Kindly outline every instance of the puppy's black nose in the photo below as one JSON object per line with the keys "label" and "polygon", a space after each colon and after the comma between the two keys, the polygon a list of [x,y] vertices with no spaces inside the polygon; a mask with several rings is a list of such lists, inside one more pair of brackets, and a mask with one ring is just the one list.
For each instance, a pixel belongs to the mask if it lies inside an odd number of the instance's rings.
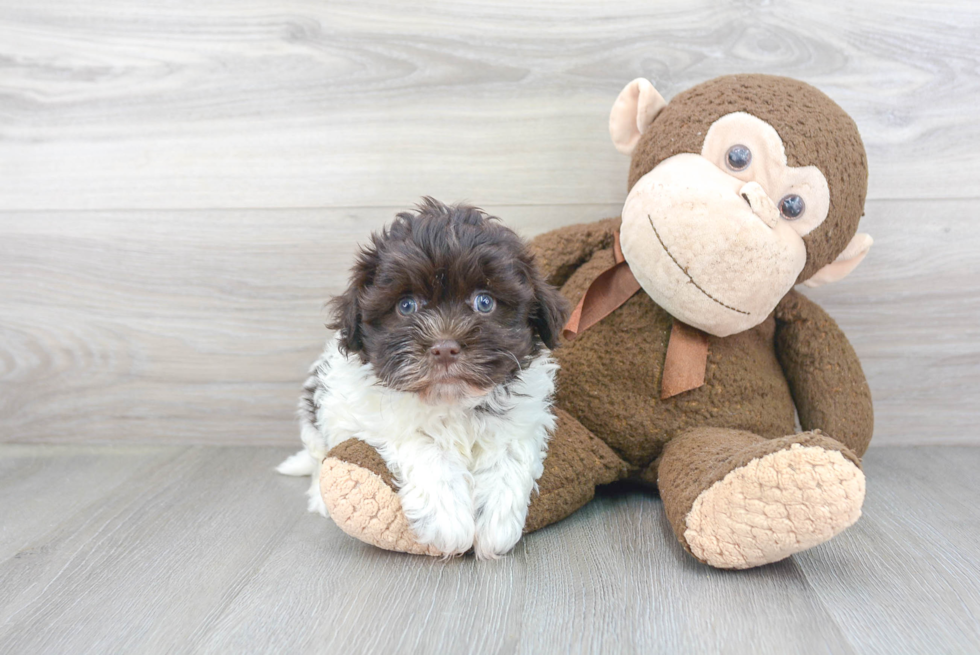
{"label": "puppy's black nose", "polygon": [[453,363],[457,358],[460,352],[460,346],[458,342],[454,340],[443,340],[435,343],[430,349],[430,354],[439,362],[447,365]]}

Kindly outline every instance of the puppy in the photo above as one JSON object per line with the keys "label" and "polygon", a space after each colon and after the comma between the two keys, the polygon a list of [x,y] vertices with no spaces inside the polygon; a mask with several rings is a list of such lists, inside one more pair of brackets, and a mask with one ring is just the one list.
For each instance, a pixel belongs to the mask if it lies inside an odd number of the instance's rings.
{"label": "puppy", "polygon": [[312,476],[309,509],[327,515],[318,487],[319,467],[329,450],[346,439],[357,438],[376,448],[397,481],[402,508],[418,540],[452,556],[473,549],[479,559],[496,558],[512,549],[522,535],[530,496],[542,472],[548,437],[556,421],[551,409],[556,365],[550,356],[568,312],[567,302],[540,275],[524,242],[515,233],[474,206],[447,206],[426,197],[414,212],[401,213],[358,254],[347,290],[331,302],[333,321],[328,327],[339,331],[312,368],[300,401],[301,437],[306,449],[282,463],[280,473]]}

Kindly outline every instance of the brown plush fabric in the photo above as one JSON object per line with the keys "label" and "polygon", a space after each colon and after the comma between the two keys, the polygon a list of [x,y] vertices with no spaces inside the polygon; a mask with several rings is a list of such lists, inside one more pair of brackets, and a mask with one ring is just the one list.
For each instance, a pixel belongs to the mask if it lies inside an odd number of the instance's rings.
{"label": "brown plush fabric", "polygon": [[629,467],[618,456],[566,412],[556,410],[558,421],[555,432],[548,444],[548,453],[544,465],[544,473],[538,481],[538,493],[532,495],[524,531],[529,533],[563,519],[590,501],[594,496],[596,486],[613,482],[626,476]]}
{"label": "brown plush fabric", "polygon": [[731,75],[710,80],[675,96],[643,134],[632,157],[628,188],[663,160],[681,153],[700,153],[709,127],[717,118],[742,110],[772,125],[783,141],[789,165],[795,167],[814,165],[822,171],[830,188],[830,214],[823,224],[804,238],[808,253],[807,263],[798,279],[800,283],[837,257],[856,232],[859,219],[862,215],[867,187],[867,161],[863,144],[854,122],[834,101],[810,85],[790,78],[765,75]]}
{"label": "brown plush fabric", "polygon": [[570,340],[596,323],[620,306],[641,288],[625,259],[621,248],[618,231],[614,231],[612,248],[616,264],[599,275],[590,285],[573,310],[561,334],[566,339]]}
{"label": "brown plush fabric", "polygon": [[397,486],[393,476],[382,458],[373,447],[362,441],[355,439],[349,439],[334,447],[327,456],[356,465],[368,470],[382,478],[383,482],[392,489],[397,491]]}
{"label": "brown plush fabric", "polygon": [[[663,445],[679,431],[703,425],[747,430],[772,438],[792,433],[795,425],[793,400],[773,348],[775,322],[772,316],[754,329],[726,338],[709,337],[709,353],[703,386],[667,399],[661,399],[661,377],[673,319],[644,293],[638,293],[612,314],[570,342],[564,342],[554,354],[561,366],[557,381],[556,405],[566,410],[629,464],[634,475],[644,471],[659,455]],[[609,265],[613,260],[611,248],[597,253],[588,263],[571,276],[562,291],[573,303],[587,285],[588,269]],[[648,474],[639,479],[650,482]]]}
{"label": "brown plush fabric", "polygon": [[860,467],[859,458],[842,444],[816,431],[769,439],[744,431],[702,427],[684,432],[667,444],[659,463],[659,489],[668,519],[678,538],[690,553],[690,549],[684,538],[685,519],[698,496],[730,472],[766,455],[789,448],[794,444],[819,447],[828,450],[841,452],[846,459]]}
{"label": "brown plush fabric", "polygon": [[548,283],[560,288],[572,273],[591,257],[596,250],[611,248],[614,238],[613,234],[619,227],[621,221],[617,218],[594,223],[569,226],[549,233],[549,239],[535,239],[530,246],[536,264]]}
{"label": "brown plush fabric", "polygon": [[[576,305],[596,277],[616,263],[612,246],[608,245],[597,250],[593,253],[570,275],[565,283],[560,288],[564,296],[569,299],[575,298]],[[621,222],[619,218],[613,223],[608,226],[618,228]],[[532,243],[532,247],[539,239],[543,241],[549,234],[540,236]]]}
{"label": "brown plush fabric", "polygon": [[806,430],[819,428],[847,446],[859,456],[863,456],[870,442],[873,432],[874,420],[871,393],[858,358],[851,345],[834,320],[819,306],[798,292],[792,290],[776,308],[776,349],[795,401],[801,426]]}
{"label": "brown plush fabric", "polygon": [[[554,355],[561,365],[557,381],[556,404],[626,463],[629,478],[660,488],[671,523],[683,542],[683,520],[700,493],[732,471],[762,457],[797,444],[841,453],[857,466],[871,436],[873,421],[870,393],[854,351],[834,322],[816,305],[793,290],[766,321],[751,330],[725,338],[710,336],[705,385],[669,399],[660,399],[660,382],[673,319],[644,293],[638,293],[617,310],[570,342],[564,341]],[[592,230],[565,228],[537,237],[531,247],[547,252],[554,270],[563,269],[563,258],[582,263],[568,275],[561,292],[575,304],[594,278],[615,263],[610,239],[620,220],[610,219],[594,224]],[[550,510],[557,520],[593,496],[590,488],[570,481],[565,508],[558,512],[545,504],[535,507],[533,530],[547,524]],[[556,433],[555,444],[574,440],[563,435],[571,424],[563,420]],[[581,234],[589,234],[596,251],[587,254]],[[796,407],[806,433],[794,435]]]}

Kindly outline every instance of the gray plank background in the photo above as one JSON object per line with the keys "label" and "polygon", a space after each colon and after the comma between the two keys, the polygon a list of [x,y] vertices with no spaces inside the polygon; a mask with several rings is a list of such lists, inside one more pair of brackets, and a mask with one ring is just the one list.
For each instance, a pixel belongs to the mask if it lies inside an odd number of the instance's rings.
{"label": "gray plank background", "polygon": [[286,444],[296,439],[292,415],[297,384],[326,337],[322,302],[342,287],[349,258],[357,243],[423,194],[478,203],[529,236],[553,227],[615,215],[624,199],[627,162],[609,143],[605,119],[620,86],[637,75],[651,78],[666,97],[719,74],[757,71],[798,77],[821,87],[853,115],[864,135],[872,169],[865,227],[877,240],[870,256],[850,279],[813,294],[844,326],[864,362],[878,408],[875,444],[980,444],[975,426],[980,388],[980,129],[980,8],[973,2],[663,2],[321,2],[287,0],[144,3],[43,1],[0,3],[0,442],[78,443]]}

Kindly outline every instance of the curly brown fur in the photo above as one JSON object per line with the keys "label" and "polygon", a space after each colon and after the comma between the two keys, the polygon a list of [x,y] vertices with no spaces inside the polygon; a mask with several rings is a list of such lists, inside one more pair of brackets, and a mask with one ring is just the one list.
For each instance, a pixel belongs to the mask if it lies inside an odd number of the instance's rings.
{"label": "curly brown fur", "polygon": [[[567,302],[538,272],[528,247],[518,235],[478,208],[464,205],[447,206],[431,198],[424,198],[415,212],[401,212],[390,226],[371,236],[371,241],[358,254],[348,289],[331,302],[334,315],[330,328],[341,330],[343,350],[358,354],[364,363],[370,362],[384,384],[398,390],[454,396],[479,394],[511,378],[544,347],[554,348],[568,310]],[[433,345],[443,342],[459,344],[459,356],[449,365],[433,356]],[[477,295],[485,293],[493,297],[494,309],[483,314],[473,306]],[[405,316],[397,308],[405,299],[410,299],[418,309]]]}

